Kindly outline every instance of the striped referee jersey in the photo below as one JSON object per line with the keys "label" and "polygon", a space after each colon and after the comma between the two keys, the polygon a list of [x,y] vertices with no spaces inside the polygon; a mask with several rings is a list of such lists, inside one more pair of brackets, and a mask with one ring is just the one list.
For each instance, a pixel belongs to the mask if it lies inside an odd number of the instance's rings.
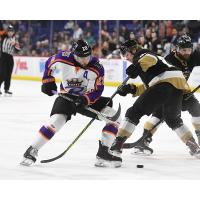
{"label": "striped referee jersey", "polygon": [[14,55],[12,54],[16,51],[14,50],[20,50],[20,48],[18,42],[15,37],[16,36],[10,37],[8,37],[7,34],[5,34],[2,36],[1,43],[1,51],[2,53],[6,53],[12,55]]}

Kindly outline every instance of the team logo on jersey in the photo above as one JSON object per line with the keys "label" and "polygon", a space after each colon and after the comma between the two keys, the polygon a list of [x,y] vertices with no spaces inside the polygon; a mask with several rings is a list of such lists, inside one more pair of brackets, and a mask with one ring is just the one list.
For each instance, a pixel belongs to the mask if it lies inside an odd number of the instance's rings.
{"label": "team logo on jersey", "polygon": [[68,79],[66,80],[68,85],[68,86],[75,87],[80,87],[82,84],[83,80],[82,80],[78,78],[71,78],[73,79]]}

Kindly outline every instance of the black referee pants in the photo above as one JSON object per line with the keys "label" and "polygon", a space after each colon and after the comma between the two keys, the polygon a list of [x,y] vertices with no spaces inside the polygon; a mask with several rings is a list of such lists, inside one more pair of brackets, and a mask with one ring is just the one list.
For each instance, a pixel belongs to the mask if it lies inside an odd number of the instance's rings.
{"label": "black referee pants", "polygon": [[9,54],[5,53],[2,53],[0,59],[0,88],[1,86],[1,85],[4,81],[4,88],[5,90],[9,90],[10,86],[12,71],[13,71],[14,63],[13,56]]}

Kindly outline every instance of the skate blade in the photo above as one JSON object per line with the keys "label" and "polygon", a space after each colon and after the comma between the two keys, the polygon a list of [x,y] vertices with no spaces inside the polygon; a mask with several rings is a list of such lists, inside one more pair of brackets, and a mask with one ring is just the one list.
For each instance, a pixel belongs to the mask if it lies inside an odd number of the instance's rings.
{"label": "skate blade", "polygon": [[12,94],[4,94],[4,97],[12,97]]}
{"label": "skate blade", "polygon": [[147,150],[146,149],[142,150],[135,148],[131,154],[138,155],[149,156],[153,153],[151,151]]}
{"label": "skate blade", "polygon": [[109,168],[117,168],[121,167],[122,163],[123,162],[117,161],[108,161],[101,159],[97,159],[95,165],[96,167]]}
{"label": "skate blade", "polygon": [[21,163],[20,161],[20,165],[25,166],[30,166],[35,163],[30,159],[25,158]]}

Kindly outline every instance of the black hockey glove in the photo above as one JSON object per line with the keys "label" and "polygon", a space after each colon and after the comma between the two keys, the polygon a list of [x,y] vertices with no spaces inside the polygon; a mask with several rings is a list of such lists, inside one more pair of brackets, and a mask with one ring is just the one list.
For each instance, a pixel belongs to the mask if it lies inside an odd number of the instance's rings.
{"label": "black hockey glove", "polygon": [[128,84],[126,85],[125,85],[121,87],[119,85],[118,90],[118,94],[121,96],[125,96],[130,93],[131,94],[135,94],[136,93],[136,89],[137,87],[136,86],[132,84],[133,85]]}
{"label": "black hockey glove", "polygon": [[130,78],[135,79],[138,75],[138,71],[135,65],[133,64],[132,64],[126,69],[126,73]]}
{"label": "black hockey glove", "polygon": [[184,94],[183,97],[183,101],[186,101],[190,99],[191,98],[195,98],[196,99],[193,93],[186,93],[188,94]]}
{"label": "black hockey glove", "polygon": [[88,105],[88,101],[87,101],[86,97],[83,96],[79,96],[75,101],[76,102],[74,102],[77,108],[83,108]]}
{"label": "black hockey glove", "polygon": [[53,96],[57,91],[57,86],[55,82],[49,82],[47,83],[43,83],[41,87],[41,91],[49,96]]}

